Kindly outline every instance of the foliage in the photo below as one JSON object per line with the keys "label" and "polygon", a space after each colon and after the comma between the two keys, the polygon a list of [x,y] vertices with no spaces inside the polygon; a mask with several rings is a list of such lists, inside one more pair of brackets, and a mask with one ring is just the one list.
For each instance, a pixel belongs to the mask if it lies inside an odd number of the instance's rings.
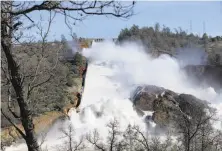
{"label": "foliage", "polygon": [[199,35],[195,35],[192,33],[188,34],[188,33],[180,28],[176,29],[173,30],[175,31],[171,31],[170,28],[163,25],[162,29],[159,24],[160,23],[156,23],[154,27],[145,27],[139,28],[139,26],[135,25],[128,29],[129,28],[122,29],[118,37],[118,42],[121,43],[128,41],[141,42],[145,47],[147,51],[148,52],[155,56],[157,56],[163,53],[166,53],[172,55],[176,55],[178,49],[185,48],[201,48],[209,54],[208,63],[211,64],[222,64],[220,63],[218,55],[222,56],[221,52],[222,46],[217,45],[222,43],[222,37],[218,36],[214,37],[209,37],[205,32],[202,37],[197,36]]}
{"label": "foliage", "polygon": [[80,66],[80,67],[84,65],[83,58],[83,56],[78,52],[76,52],[74,56],[74,60],[73,61],[75,66]]}

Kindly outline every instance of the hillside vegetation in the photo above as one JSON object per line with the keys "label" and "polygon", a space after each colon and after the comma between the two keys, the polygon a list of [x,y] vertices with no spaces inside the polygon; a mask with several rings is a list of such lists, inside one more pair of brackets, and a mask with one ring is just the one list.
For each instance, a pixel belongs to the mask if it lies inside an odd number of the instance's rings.
{"label": "hillside vegetation", "polygon": [[161,55],[159,54],[165,53],[176,56],[179,50],[188,49],[193,49],[191,50],[199,49],[203,52],[201,53],[206,53],[207,57],[207,64],[211,64],[213,65],[218,64],[222,64],[222,36],[211,37],[206,34],[206,33],[201,37],[198,36],[191,33],[187,33],[187,32],[180,28],[172,30],[168,27],[164,26],[160,28],[160,24],[156,23],[154,27],[143,27],[139,28],[139,26],[135,25],[134,25],[130,28],[128,28],[122,29],[118,37],[118,43],[122,43],[126,41],[136,41],[143,44],[148,52],[156,56]]}
{"label": "hillside vegetation", "polygon": [[[42,44],[36,43],[32,43],[30,44],[24,43],[20,45],[14,45],[14,54],[20,66],[20,70],[24,77],[23,86],[24,84],[24,90],[27,95],[27,99],[30,100],[29,106],[32,111],[32,114],[34,118],[35,128],[37,134],[43,130],[42,128],[48,128],[52,125],[54,121],[66,114],[68,109],[75,106],[77,100],[76,95],[79,90],[80,92],[82,79],[81,74],[81,69],[84,65],[85,58],[78,52],[74,54],[72,53],[72,49],[67,46],[67,41],[58,42],[48,43],[44,45],[46,51],[44,53],[44,57],[41,56],[41,51]],[[21,128],[21,123],[19,119],[15,118],[13,114],[17,115],[21,114],[16,100],[16,95],[10,84],[8,83],[7,70],[3,70],[1,77],[2,79],[1,86],[2,84],[1,95],[1,107],[5,115],[11,119],[13,123],[15,123]],[[7,120],[3,114],[1,114],[1,125],[2,131],[1,133],[3,146],[5,144],[9,144],[16,139],[20,137],[9,121]],[[5,55],[2,55],[2,69],[6,69]],[[31,85],[37,85],[42,83],[41,87],[34,87],[30,94],[28,95]],[[69,58],[72,60],[67,60],[67,54],[69,54]]]}

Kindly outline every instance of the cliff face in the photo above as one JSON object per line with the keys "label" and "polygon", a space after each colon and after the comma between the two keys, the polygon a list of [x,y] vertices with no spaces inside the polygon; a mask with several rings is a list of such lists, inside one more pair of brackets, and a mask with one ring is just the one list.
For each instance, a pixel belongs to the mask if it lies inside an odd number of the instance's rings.
{"label": "cliff face", "polygon": [[220,91],[222,88],[222,65],[213,66],[211,65],[189,65],[185,67],[184,66],[184,70],[187,75],[191,81],[198,85],[210,87],[208,86],[214,87],[215,91]]}

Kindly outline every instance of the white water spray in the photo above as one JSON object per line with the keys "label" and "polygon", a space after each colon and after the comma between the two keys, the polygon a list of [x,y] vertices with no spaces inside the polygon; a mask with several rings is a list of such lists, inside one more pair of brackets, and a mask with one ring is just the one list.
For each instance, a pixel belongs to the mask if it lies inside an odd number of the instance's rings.
{"label": "white water spray", "polygon": [[[145,53],[143,47],[135,44],[126,44],[122,46],[118,46],[110,42],[105,42],[101,43],[92,44],[92,48],[84,49],[83,54],[85,56],[89,59],[89,64],[85,84],[85,88],[82,99],[79,114],[72,110],[70,119],[72,124],[76,130],[76,138],[96,128],[99,132],[101,136],[106,137],[108,132],[106,126],[109,121],[115,118],[120,122],[121,129],[125,129],[129,123],[138,125],[144,128],[145,126],[143,118],[139,117],[133,109],[132,103],[129,99],[131,91],[135,88],[136,85],[149,84],[163,87],[179,93],[189,93],[201,99],[208,100],[214,106],[218,108],[218,115],[222,115],[222,103],[221,101],[222,95],[218,94],[211,88],[206,89],[200,88],[198,89],[191,86],[193,85],[188,83],[188,79],[181,70],[177,60],[165,55],[163,55],[158,58],[154,59]],[[63,142],[58,139],[61,134],[58,129],[59,125],[55,125],[55,127],[48,133],[47,140],[44,145],[47,145],[49,150],[54,150],[53,146],[56,144],[60,144]],[[6,149],[8,151],[25,151],[25,144],[21,144],[16,147],[12,146]],[[64,122],[61,126],[68,125],[69,121]],[[219,123],[216,127],[220,127]],[[56,136],[52,134],[58,134]]]}

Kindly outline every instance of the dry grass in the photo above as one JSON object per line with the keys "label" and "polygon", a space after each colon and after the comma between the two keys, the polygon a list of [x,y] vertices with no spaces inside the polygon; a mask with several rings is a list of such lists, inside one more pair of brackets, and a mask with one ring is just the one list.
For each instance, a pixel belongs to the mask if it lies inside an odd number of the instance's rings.
{"label": "dry grass", "polygon": [[[55,121],[56,120],[61,117],[65,116],[65,114],[61,112],[51,111],[52,112],[47,112],[42,115],[38,117],[35,117],[33,120],[35,127],[35,131],[37,134],[44,130],[49,128]],[[21,137],[13,126],[12,126],[2,129],[1,134],[1,141],[4,142],[14,142],[16,139],[21,138]],[[24,131],[24,130],[21,124],[16,125],[22,130]]]}

